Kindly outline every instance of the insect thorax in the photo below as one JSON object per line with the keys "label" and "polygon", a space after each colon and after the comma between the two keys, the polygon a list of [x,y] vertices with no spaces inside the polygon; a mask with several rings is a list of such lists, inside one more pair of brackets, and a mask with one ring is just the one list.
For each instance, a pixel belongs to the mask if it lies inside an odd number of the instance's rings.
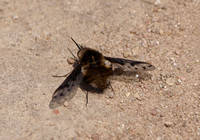
{"label": "insect thorax", "polygon": [[95,50],[90,49],[86,48],[81,50],[80,50],[79,54],[79,58],[80,62],[82,65],[81,71],[83,75],[83,80],[90,85],[101,90],[105,89],[108,85],[108,79],[113,73],[112,66],[110,62],[106,60],[102,54]]}
{"label": "insect thorax", "polygon": [[103,55],[99,52],[95,50],[88,48],[84,48],[82,49],[78,52],[79,60],[82,64],[83,65],[92,64],[100,62],[103,57]]}

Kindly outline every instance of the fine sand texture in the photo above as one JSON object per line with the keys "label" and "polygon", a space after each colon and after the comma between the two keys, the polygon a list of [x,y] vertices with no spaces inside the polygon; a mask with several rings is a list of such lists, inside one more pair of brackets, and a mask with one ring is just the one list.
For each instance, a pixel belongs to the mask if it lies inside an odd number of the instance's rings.
{"label": "fine sand texture", "polygon": [[[185,139],[198,140],[200,137],[200,0],[87,0],[0,0],[0,97],[0,140],[45,140],[91,140],[127,140],[138,139],[143,140],[147,139],[162,140],[180,140]],[[75,95],[70,101],[55,109],[49,109],[49,103],[55,90],[65,79],[66,77],[56,78],[51,75],[65,75],[73,70],[71,55],[68,48],[76,55],[78,49],[72,41],[71,37],[81,44],[99,51],[106,56],[123,58],[148,62],[154,65],[156,69],[150,72],[135,74],[112,77],[111,82],[114,92],[109,88],[105,90],[103,94],[89,93],[89,102],[86,107],[86,95],[79,87]]]}

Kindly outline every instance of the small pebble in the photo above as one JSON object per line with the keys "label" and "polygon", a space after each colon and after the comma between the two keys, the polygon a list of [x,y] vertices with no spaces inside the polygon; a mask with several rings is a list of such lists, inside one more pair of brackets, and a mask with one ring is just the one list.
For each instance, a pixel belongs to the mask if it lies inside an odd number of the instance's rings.
{"label": "small pebble", "polygon": [[156,45],[159,45],[159,41],[156,41]]}
{"label": "small pebble", "polygon": [[171,86],[175,85],[175,79],[170,77],[171,78],[167,78],[166,81],[167,85]]}
{"label": "small pebble", "polygon": [[193,72],[192,71],[192,68],[188,68],[185,70],[189,73]]}
{"label": "small pebble", "polygon": [[173,66],[177,66],[177,62],[176,64],[174,61]]}
{"label": "small pebble", "polygon": [[153,30],[149,29],[148,28],[148,32],[151,32]]}
{"label": "small pebble", "polygon": [[108,93],[108,97],[110,98],[114,98],[115,94],[113,92],[109,92],[111,93]]}
{"label": "small pebble", "polygon": [[155,116],[159,113],[158,112],[156,108],[152,110],[150,114],[154,116]]}
{"label": "small pebble", "polygon": [[130,92],[127,92],[126,95],[126,97],[129,97],[130,96]]}
{"label": "small pebble", "polygon": [[130,31],[130,34],[136,34],[136,32],[134,31]]}
{"label": "small pebble", "polygon": [[64,107],[69,107],[69,102],[67,101],[65,102],[64,103]]}
{"label": "small pebble", "polygon": [[135,130],[131,130],[130,133],[130,134],[133,138],[136,134]]}
{"label": "small pebble", "polygon": [[182,81],[186,81],[187,80],[186,77],[182,77],[181,79]]}
{"label": "small pebble", "polygon": [[160,29],[160,31],[159,29],[160,35],[164,35],[164,30]]}
{"label": "small pebble", "polygon": [[48,125],[53,126],[57,125],[53,122],[52,122]]}
{"label": "small pebble", "polygon": [[158,86],[161,88],[165,87],[161,84]]}
{"label": "small pebble", "polygon": [[48,34],[46,37],[47,40],[50,40],[52,36],[51,34]]}
{"label": "small pebble", "polygon": [[161,4],[161,0],[156,0],[154,4],[155,6],[159,6]]}
{"label": "small pebble", "polygon": [[15,19],[15,20],[19,18],[16,14],[15,16],[14,14],[13,19]]}
{"label": "small pebble", "polygon": [[180,79],[178,79],[178,82],[181,83],[183,81]]}
{"label": "small pebble", "polygon": [[160,114],[161,119],[163,117],[165,116],[162,114]]}
{"label": "small pebble", "polygon": [[59,110],[56,109],[54,110],[53,111],[54,114],[59,114]]}
{"label": "small pebble", "polygon": [[137,48],[131,50],[131,54],[135,57],[136,55],[137,57],[139,53],[139,49]]}
{"label": "small pebble", "polygon": [[141,42],[143,43],[141,44],[143,47],[147,47],[146,41],[143,41],[145,42]]}
{"label": "small pebble", "polygon": [[109,105],[110,105],[110,100],[106,100],[106,104]]}
{"label": "small pebble", "polygon": [[177,55],[180,55],[181,51],[180,53],[180,50],[176,50],[174,53]]}
{"label": "small pebble", "polygon": [[122,129],[125,127],[125,124],[123,124],[121,125]]}
{"label": "small pebble", "polygon": [[195,83],[194,85],[199,92],[200,90],[200,84]]}
{"label": "small pebble", "polygon": [[143,99],[139,96],[141,95],[135,94],[134,96],[137,100],[141,101]]}
{"label": "small pebble", "polygon": [[39,105],[35,104],[33,106],[36,111],[39,111],[40,109]]}
{"label": "small pebble", "polygon": [[70,57],[70,58],[67,59],[67,62],[70,64],[74,64],[75,62],[75,60],[74,59]]}
{"label": "small pebble", "polygon": [[162,140],[162,136],[161,138],[160,136],[155,139],[157,140]]}
{"label": "small pebble", "polygon": [[92,140],[99,140],[99,136],[96,132],[95,134],[92,134],[91,137]]}
{"label": "small pebble", "polygon": [[131,56],[130,51],[125,51],[124,53],[123,51],[123,56],[126,58]]}
{"label": "small pebble", "polygon": [[174,124],[171,122],[166,122],[163,124],[167,127],[170,127]]}

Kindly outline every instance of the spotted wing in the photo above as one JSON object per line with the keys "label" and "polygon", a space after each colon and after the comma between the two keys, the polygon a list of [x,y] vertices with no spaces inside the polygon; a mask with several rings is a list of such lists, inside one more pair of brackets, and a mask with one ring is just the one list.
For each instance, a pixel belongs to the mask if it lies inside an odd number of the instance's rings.
{"label": "spotted wing", "polygon": [[109,57],[105,57],[107,60],[111,62],[114,68],[115,69],[120,68],[124,70],[122,71],[130,71],[134,72],[149,71],[154,70],[155,68],[152,64],[145,62],[139,61],[135,61],[126,59],[116,58]]}
{"label": "spotted wing", "polygon": [[80,63],[71,73],[65,80],[55,91],[52,97],[52,101],[51,99],[49,106],[52,110],[53,109],[64,104],[65,101],[68,101],[74,97],[76,93],[75,91],[80,84],[82,79],[81,67]]}

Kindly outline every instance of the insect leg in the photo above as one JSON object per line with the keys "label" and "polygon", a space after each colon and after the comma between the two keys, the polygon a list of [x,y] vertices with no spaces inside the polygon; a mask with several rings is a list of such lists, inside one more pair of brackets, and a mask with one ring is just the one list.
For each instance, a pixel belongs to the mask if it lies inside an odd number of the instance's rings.
{"label": "insect leg", "polygon": [[52,75],[52,77],[66,77],[72,72],[70,72],[65,75],[60,76],[58,75]]}
{"label": "insect leg", "polygon": [[112,91],[114,94],[115,95],[114,89],[112,87],[111,83],[109,81],[109,86]]}
{"label": "insect leg", "polygon": [[81,89],[86,95],[86,107],[88,103],[88,91],[86,91],[82,89]]}
{"label": "insect leg", "polygon": [[[69,48],[68,49],[71,54],[72,54],[73,58],[72,59],[77,62],[78,62],[78,60]],[[51,75],[54,77],[66,77],[72,72],[70,72],[65,75],[60,76],[58,75]]]}
{"label": "insect leg", "polygon": [[86,93],[86,107],[88,103],[88,90]]}
{"label": "insect leg", "polygon": [[69,48],[67,48],[72,55],[73,56],[72,60],[73,58],[75,61],[79,61],[78,60],[76,57]]}

